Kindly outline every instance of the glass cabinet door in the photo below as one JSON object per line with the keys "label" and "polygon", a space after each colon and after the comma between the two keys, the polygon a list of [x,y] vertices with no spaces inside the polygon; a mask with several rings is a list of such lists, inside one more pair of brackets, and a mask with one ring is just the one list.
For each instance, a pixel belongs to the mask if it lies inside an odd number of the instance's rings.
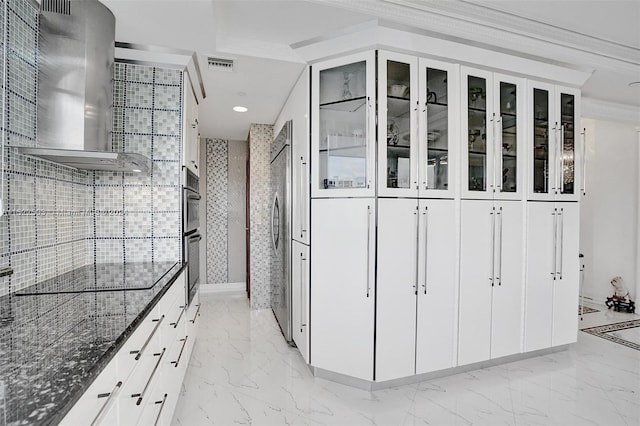
{"label": "glass cabinet door", "polygon": [[523,164],[520,145],[525,138],[523,115],[525,110],[524,95],[524,80],[514,77],[494,74],[494,91],[495,105],[493,129],[495,154],[494,172],[495,180],[495,198],[506,199],[516,199],[521,197],[521,185]]}
{"label": "glass cabinet door", "polygon": [[550,136],[551,131],[555,129],[555,124],[551,127],[550,95],[550,91],[542,88],[533,87],[533,115],[532,119],[533,139],[533,151],[532,155],[533,161],[532,178],[533,192],[537,194],[549,194],[555,192],[555,187],[553,184],[551,168],[552,164],[552,159],[550,155],[552,151]]}
{"label": "glass cabinet door", "polygon": [[559,126],[558,130],[559,134],[559,175],[558,177],[560,194],[574,194],[576,177],[575,168],[575,153],[576,143],[574,138],[575,124],[575,95],[561,92],[559,93],[560,113]]}
{"label": "glass cabinet door", "polygon": [[314,156],[312,195],[335,196],[360,196],[373,195],[371,164],[372,118],[372,84],[374,73],[373,54],[366,54],[347,57],[317,65],[313,69],[312,81],[313,117],[312,140]]}
{"label": "glass cabinet door", "polygon": [[456,151],[456,136],[453,111],[457,110],[457,96],[453,93],[457,79],[457,68],[450,64],[424,59],[420,59],[420,97],[419,101],[421,118],[419,170],[420,174],[420,196],[448,197],[454,195],[454,170]]}
{"label": "glass cabinet door", "polygon": [[417,58],[406,55],[380,51],[378,55],[379,60],[378,71],[378,168],[379,183],[378,194],[383,195],[417,195],[417,134],[418,128],[416,119],[418,106],[417,95]]}
{"label": "glass cabinet door", "polygon": [[493,122],[494,118],[493,107],[492,74],[484,71],[463,69],[462,77],[463,97],[463,115],[462,120],[463,140],[466,140],[463,147],[463,198],[492,198],[494,190],[493,153]]}

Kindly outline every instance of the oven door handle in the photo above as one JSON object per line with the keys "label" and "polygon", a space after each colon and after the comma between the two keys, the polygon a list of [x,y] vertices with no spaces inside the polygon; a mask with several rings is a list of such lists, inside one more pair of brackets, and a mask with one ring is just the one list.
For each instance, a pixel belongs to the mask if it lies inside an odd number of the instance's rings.
{"label": "oven door handle", "polygon": [[197,242],[201,240],[203,240],[202,239],[201,235],[197,235],[195,236],[189,237],[189,242]]}
{"label": "oven door handle", "polygon": [[186,197],[190,200],[201,200],[201,196],[198,194],[190,194]]}

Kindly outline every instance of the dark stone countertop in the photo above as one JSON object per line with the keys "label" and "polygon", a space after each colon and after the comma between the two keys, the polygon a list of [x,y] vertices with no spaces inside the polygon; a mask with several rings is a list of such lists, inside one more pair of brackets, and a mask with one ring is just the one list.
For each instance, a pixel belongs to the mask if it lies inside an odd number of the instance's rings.
{"label": "dark stone countertop", "polygon": [[0,297],[0,425],[55,424],[59,422],[111,359],[184,268],[180,263],[173,262],[89,265],[15,293]]}

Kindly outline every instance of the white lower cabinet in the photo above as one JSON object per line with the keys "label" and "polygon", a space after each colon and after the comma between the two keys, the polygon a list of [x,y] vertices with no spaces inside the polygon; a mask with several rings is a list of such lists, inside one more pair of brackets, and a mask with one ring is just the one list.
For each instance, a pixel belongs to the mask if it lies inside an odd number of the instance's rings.
{"label": "white lower cabinet", "polygon": [[367,198],[346,199],[312,199],[313,225],[311,239],[313,243],[312,249],[311,276],[312,281],[311,298],[313,305],[311,312],[311,350],[310,363],[315,367],[366,380],[373,380],[375,300],[374,285],[375,237],[375,200]]}
{"label": "white lower cabinet", "polygon": [[577,341],[578,317],[575,313],[578,308],[579,278],[579,204],[571,202],[527,202],[527,257],[524,336],[524,350],[531,351],[571,343]]}
{"label": "white lower cabinet", "polygon": [[458,363],[464,365],[522,352],[522,329],[523,255],[523,207],[520,201],[492,201],[464,200],[462,204],[461,229],[460,289]]}
{"label": "white lower cabinet", "polygon": [[292,326],[292,333],[293,339],[298,349],[306,362],[309,362],[308,343],[308,317],[309,271],[309,247],[297,241],[293,241],[292,256],[292,315],[293,319]]}
{"label": "white lower cabinet", "polygon": [[185,272],[183,272],[129,338],[61,422],[62,425],[101,424],[106,425],[169,424],[175,408],[188,361],[186,354],[187,332],[185,306]]}
{"label": "white lower cabinet", "polygon": [[378,199],[377,261],[376,348],[376,364],[375,381],[384,381],[452,367],[454,363],[456,295],[455,269],[457,252],[455,202],[450,200]]}

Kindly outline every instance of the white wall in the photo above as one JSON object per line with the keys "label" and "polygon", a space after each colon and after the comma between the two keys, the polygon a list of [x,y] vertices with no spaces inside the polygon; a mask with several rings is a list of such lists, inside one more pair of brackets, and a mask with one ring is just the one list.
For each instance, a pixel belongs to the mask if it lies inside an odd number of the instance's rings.
{"label": "white wall", "polygon": [[294,140],[308,140],[309,136],[308,122],[309,118],[308,112],[309,108],[309,68],[305,67],[301,73],[296,83],[292,89],[274,125],[274,135],[278,135],[287,120],[294,120]]}
{"label": "white wall", "polygon": [[583,287],[585,296],[593,298],[595,302],[603,303],[606,297],[612,293],[610,283],[611,278],[620,275],[633,296],[637,298],[640,292],[636,285],[637,280],[638,244],[638,189],[639,183],[638,168],[639,164],[638,135],[635,125],[602,120],[583,119],[583,125],[586,129],[586,194],[583,198],[581,208],[581,252],[585,254],[586,267]]}

